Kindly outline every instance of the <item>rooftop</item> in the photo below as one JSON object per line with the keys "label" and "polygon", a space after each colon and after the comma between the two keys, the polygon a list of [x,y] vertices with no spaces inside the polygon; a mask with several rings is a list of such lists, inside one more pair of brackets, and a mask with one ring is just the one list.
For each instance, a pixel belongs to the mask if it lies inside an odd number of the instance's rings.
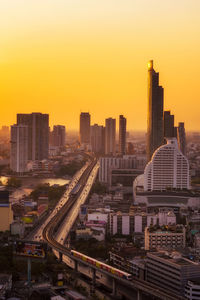
{"label": "rooftop", "polygon": [[139,191],[138,190],[137,195],[144,195],[148,196],[155,195],[169,196],[180,197],[198,197],[200,196],[200,192],[192,190],[176,190],[176,189],[174,190],[157,191]]}
{"label": "rooftop", "polygon": [[200,269],[200,265],[197,263],[181,256],[183,255],[179,252],[175,252],[159,251],[160,252],[156,252],[148,253],[147,255],[148,257],[152,255],[155,256],[156,256],[167,261],[171,263],[173,263],[180,266],[184,266],[197,265]]}
{"label": "rooftop", "polygon": [[166,234],[167,233],[171,234],[176,233],[182,233],[184,229],[184,226],[179,224],[177,225],[166,225],[160,226],[156,225],[147,227],[147,230],[151,233],[158,233],[162,234],[162,233]]}

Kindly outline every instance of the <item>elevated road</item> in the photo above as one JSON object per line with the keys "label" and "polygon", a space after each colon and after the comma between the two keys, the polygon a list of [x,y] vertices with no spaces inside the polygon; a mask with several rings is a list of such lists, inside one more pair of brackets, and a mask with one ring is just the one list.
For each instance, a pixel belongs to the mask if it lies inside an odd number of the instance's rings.
{"label": "elevated road", "polygon": [[65,193],[63,195],[54,208],[49,214],[48,217],[44,220],[43,224],[37,227],[35,231],[27,238],[26,236],[26,239],[31,239],[37,241],[42,241],[43,239],[43,232],[44,228],[48,225],[52,218],[58,214],[58,213],[68,201],[70,197],[70,194],[77,184],[84,173],[88,167],[89,166],[89,162],[86,162],[86,163],[74,176],[70,182]]}
{"label": "elevated road", "polygon": [[185,300],[185,298],[181,296],[175,294],[167,290],[165,290],[147,282],[134,278],[133,280],[129,280],[123,279],[103,269],[99,269],[99,267],[91,264],[76,257],[72,255],[70,250],[64,244],[65,239],[74,223],[77,217],[80,205],[84,202],[89,192],[93,182],[98,170],[98,163],[95,159],[87,165],[85,169],[82,173],[78,182],[81,186],[76,195],[69,195],[68,199],[62,206],[51,218],[48,223],[44,226],[42,234],[43,238],[53,250],[58,252],[61,259],[64,255],[69,261],[74,262],[74,269],[77,270],[78,264],[83,264],[89,268],[93,269],[94,276],[93,281],[95,281],[96,271],[100,272],[105,275],[112,278],[114,288],[116,288],[116,284],[117,282],[121,285],[128,288],[128,289],[137,290],[139,295],[138,299],[140,299],[140,292],[156,297],[156,299],[169,300]]}

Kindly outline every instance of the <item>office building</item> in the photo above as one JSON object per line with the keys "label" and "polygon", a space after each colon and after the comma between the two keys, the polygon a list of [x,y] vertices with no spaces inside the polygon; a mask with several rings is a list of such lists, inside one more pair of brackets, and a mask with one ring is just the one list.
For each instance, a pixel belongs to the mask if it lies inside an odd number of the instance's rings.
{"label": "office building", "polygon": [[177,126],[174,126],[174,137],[177,138],[177,128],[178,130]]}
{"label": "office building", "polygon": [[80,115],[80,143],[83,144],[89,144],[90,142],[90,114],[87,112],[82,112]]}
{"label": "office building", "polygon": [[0,231],[5,231],[10,230],[10,226],[13,221],[13,212],[11,208],[11,206],[9,200],[9,192],[5,190],[1,191],[0,192]]}
{"label": "office building", "polygon": [[31,160],[37,160],[48,159],[49,141],[49,115],[47,114],[37,113],[33,113],[31,114],[17,114],[17,125],[27,125],[28,127],[28,159]]}
{"label": "office building", "polygon": [[185,132],[184,123],[182,122],[181,121],[178,125],[177,132],[177,136],[178,144],[180,149],[184,156],[185,154],[186,156],[186,136]]}
{"label": "office building", "polygon": [[[145,166],[146,160],[143,156],[141,157],[137,157],[134,155],[125,155],[122,157],[101,157],[100,160],[99,177],[99,181],[103,183],[109,184],[111,177],[112,170],[128,170],[135,169],[133,170],[143,171]],[[140,171],[139,174],[141,173]]]}
{"label": "office building", "polygon": [[61,125],[55,125],[53,126],[52,137],[52,145],[58,147],[64,147],[65,145],[65,134],[66,136],[65,126]]}
{"label": "office building", "polygon": [[174,137],[174,115],[171,115],[170,111],[164,111],[164,137],[167,138]]}
{"label": "office building", "polygon": [[105,151],[104,146],[105,146],[104,137],[105,136],[104,133],[105,128],[102,126],[97,125],[99,124],[94,124],[94,125],[90,127],[90,141],[91,149],[94,153],[101,154],[99,153],[104,154]]}
{"label": "office building", "polygon": [[186,244],[186,231],[184,226],[182,225],[169,225],[165,227],[166,226],[158,226],[154,225],[156,226],[150,226],[145,228],[145,250],[162,249],[170,250],[174,250],[180,248],[184,249]]}
{"label": "office building", "polygon": [[163,90],[162,86],[159,85],[159,73],[154,71],[153,65],[153,61],[151,60],[148,64],[148,102],[147,125],[147,161],[150,161],[152,155],[157,148],[162,145],[163,141],[164,130],[163,129]]}
{"label": "office building", "polygon": [[125,155],[126,151],[126,118],[122,115],[120,115],[119,118],[119,154],[121,155]]}
{"label": "office building", "polygon": [[160,146],[154,153],[150,162],[146,166],[144,172],[144,191],[161,191],[169,189],[190,189],[189,163],[187,159],[178,148],[177,138],[172,138],[167,140],[167,144]]}
{"label": "office building", "polygon": [[28,155],[28,126],[24,125],[15,125],[11,126],[11,140],[10,161],[10,166],[11,170],[18,173],[22,173],[27,171]]}
{"label": "office building", "polygon": [[200,267],[199,263],[195,262],[183,257],[180,252],[172,252],[161,251],[157,252],[147,252],[146,273],[146,280],[149,282],[154,284],[159,287],[170,290],[174,293],[184,295],[185,291],[185,287],[188,281],[199,277],[200,271]]}
{"label": "office building", "polygon": [[108,118],[105,123],[106,123],[105,130],[105,154],[108,155],[115,155],[116,149],[116,119]]}

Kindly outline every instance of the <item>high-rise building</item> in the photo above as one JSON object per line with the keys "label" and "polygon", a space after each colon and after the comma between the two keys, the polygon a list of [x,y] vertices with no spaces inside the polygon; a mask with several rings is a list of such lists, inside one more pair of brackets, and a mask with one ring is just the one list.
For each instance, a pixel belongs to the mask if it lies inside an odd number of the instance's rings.
{"label": "high-rise building", "polygon": [[18,173],[22,173],[27,171],[28,153],[28,126],[26,125],[15,125],[11,126],[11,148],[10,163],[10,167],[13,171]]}
{"label": "high-rise building", "polygon": [[90,142],[90,114],[87,112],[82,112],[80,115],[80,143],[83,144],[89,144]]}
{"label": "high-rise building", "polygon": [[55,146],[60,147],[64,147],[65,145],[65,136],[66,132],[65,130],[65,126],[61,125],[55,125],[53,126],[52,137],[52,145]]}
{"label": "high-rise building", "polygon": [[119,154],[124,155],[126,151],[126,118],[122,115],[120,115],[119,118]]}
{"label": "high-rise building", "polygon": [[106,123],[105,130],[105,154],[108,155],[115,155],[116,147],[116,119],[108,118],[105,123]]}
{"label": "high-rise building", "polygon": [[174,137],[174,115],[171,115],[170,111],[164,111],[164,137],[167,138]]}
{"label": "high-rise building", "polygon": [[181,122],[178,125],[177,132],[177,136],[179,147],[181,151],[184,154],[182,155],[186,155],[186,138],[184,124],[185,123]]}
{"label": "high-rise building", "polygon": [[177,138],[177,126],[175,126],[174,129],[174,137]]}
{"label": "high-rise building", "polygon": [[168,188],[183,189],[190,189],[189,163],[187,159],[178,148],[177,138],[170,138],[172,139],[167,139],[167,143],[159,147],[154,153],[150,162],[146,166],[144,172],[144,191],[158,191],[167,190]]}
{"label": "high-rise building", "polygon": [[103,142],[104,134],[104,127],[102,126],[97,125],[99,124],[94,124],[90,129],[90,142],[92,151],[96,153],[100,153],[103,154],[105,150],[104,147],[104,140]]}
{"label": "high-rise building", "polygon": [[163,127],[163,87],[159,85],[159,73],[154,71],[153,66],[153,61],[151,60],[148,64],[148,102],[147,125],[147,161],[151,160],[152,155],[157,148],[163,143],[163,136],[164,132]]}
{"label": "high-rise building", "polygon": [[39,160],[48,159],[49,143],[49,115],[47,114],[37,113],[33,113],[31,114],[17,114],[17,125],[27,125],[28,127],[28,159],[31,160]]}

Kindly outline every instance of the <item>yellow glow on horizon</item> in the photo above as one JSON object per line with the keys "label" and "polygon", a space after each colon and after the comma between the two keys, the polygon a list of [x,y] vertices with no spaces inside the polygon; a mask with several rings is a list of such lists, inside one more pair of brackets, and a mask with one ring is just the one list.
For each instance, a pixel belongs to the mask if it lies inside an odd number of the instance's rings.
{"label": "yellow glow on horizon", "polygon": [[149,59],[153,58],[155,71],[160,73],[159,80],[164,89],[164,97],[165,109],[174,114],[176,124],[185,120],[186,130],[199,130],[199,116],[200,40],[200,20],[199,16],[200,6],[200,1],[192,0],[170,0],[166,1],[154,0],[103,0],[99,1],[89,0],[45,0],[41,1],[29,0],[1,0],[0,6],[0,98],[2,102],[1,111],[0,125],[16,123],[16,113],[44,112],[50,114],[50,124],[62,124],[69,128],[78,128],[80,111],[89,111],[92,117],[92,123],[104,124],[105,118],[110,117],[118,118],[121,113],[127,118],[127,125],[129,129],[138,130],[146,130],[147,100],[147,75],[149,67],[148,63]]}

